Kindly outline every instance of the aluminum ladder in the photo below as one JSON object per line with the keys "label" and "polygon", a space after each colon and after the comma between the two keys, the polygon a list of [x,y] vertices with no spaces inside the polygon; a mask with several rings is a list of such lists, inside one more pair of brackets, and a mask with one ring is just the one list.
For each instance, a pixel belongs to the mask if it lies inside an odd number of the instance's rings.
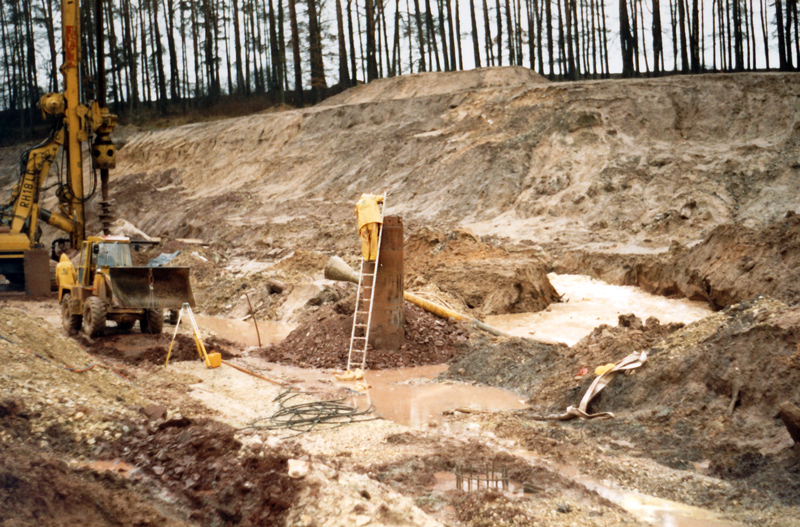
{"label": "aluminum ladder", "polygon": [[[380,259],[380,248],[382,240],[383,221],[380,221],[378,235],[378,244],[375,262],[367,262],[362,259],[359,274],[359,280],[348,355],[347,370],[351,372],[354,365],[364,370],[365,368],[375,288]],[[381,208],[381,220],[383,220],[385,207],[385,196]],[[365,277],[369,285],[365,283]]]}

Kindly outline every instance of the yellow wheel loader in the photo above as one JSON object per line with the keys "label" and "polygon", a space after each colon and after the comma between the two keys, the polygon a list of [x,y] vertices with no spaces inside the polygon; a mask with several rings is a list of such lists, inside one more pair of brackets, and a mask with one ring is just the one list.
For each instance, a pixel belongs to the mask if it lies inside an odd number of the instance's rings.
{"label": "yellow wheel loader", "polygon": [[139,251],[139,244],[121,236],[92,236],[83,241],[77,273],[77,284],[59,284],[59,298],[64,329],[71,333],[82,329],[89,337],[102,333],[108,320],[115,321],[120,330],[129,331],[138,320],[142,333],[162,333],[165,309],[178,309],[185,303],[195,306],[190,281],[190,267],[159,267],[133,266],[131,249]]}

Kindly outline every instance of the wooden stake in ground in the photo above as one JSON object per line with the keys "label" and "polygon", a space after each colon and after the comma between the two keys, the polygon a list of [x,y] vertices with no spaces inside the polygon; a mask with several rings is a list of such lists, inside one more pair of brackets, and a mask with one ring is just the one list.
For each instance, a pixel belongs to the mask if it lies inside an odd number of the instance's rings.
{"label": "wooden stake in ground", "polygon": [[246,298],[248,302],[250,313],[253,319],[257,335],[258,342],[258,346],[262,348],[262,344],[260,336],[260,332],[257,323],[256,317],[251,302],[247,293],[245,293]]}

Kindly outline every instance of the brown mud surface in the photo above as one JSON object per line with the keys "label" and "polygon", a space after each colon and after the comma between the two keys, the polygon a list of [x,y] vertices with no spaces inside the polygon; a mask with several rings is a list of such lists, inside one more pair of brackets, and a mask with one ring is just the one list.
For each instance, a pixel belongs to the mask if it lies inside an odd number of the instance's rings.
{"label": "brown mud surface", "polygon": [[112,459],[119,457],[137,466],[148,476],[156,480],[193,511],[190,516],[193,521],[205,525],[239,525],[243,526],[279,525],[293,501],[300,483],[287,475],[287,461],[293,455],[302,455],[300,451],[276,450],[261,446],[252,445],[246,449],[234,436],[235,429],[216,421],[174,418],[141,424],[138,429],[124,439],[100,450],[100,457],[111,455]]}
{"label": "brown mud surface", "polygon": [[163,501],[157,502],[133,482],[113,473],[71,466],[61,459],[26,446],[0,443],[0,499],[3,505],[0,515],[0,525],[8,527],[32,527],[44,525],[56,527],[84,526],[143,525],[170,527],[181,527],[193,524],[183,520]]}

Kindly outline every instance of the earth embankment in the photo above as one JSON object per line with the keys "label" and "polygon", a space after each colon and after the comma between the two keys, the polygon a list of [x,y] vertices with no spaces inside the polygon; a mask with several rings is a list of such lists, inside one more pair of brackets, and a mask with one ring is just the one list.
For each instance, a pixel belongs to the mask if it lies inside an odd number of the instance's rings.
{"label": "earth embankment", "polygon": [[515,68],[495,68],[438,77],[428,73],[371,83],[315,107],[134,134],[120,153],[112,187],[118,214],[153,235],[212,238],[227,245],[268,250],[278,243],[334,251],[352,249],[353,203],[361,192],[387,191],[389,212],[403,215],[409,229],[431,223],[468,226],[478,235],[492,234],[567,248],[585,244],[665,246],[672,240],[701,239],[716,225],[737,222],[756,229],[798,208],[800,136],[800,76],[793,74],[716,75],[554,84]]}

